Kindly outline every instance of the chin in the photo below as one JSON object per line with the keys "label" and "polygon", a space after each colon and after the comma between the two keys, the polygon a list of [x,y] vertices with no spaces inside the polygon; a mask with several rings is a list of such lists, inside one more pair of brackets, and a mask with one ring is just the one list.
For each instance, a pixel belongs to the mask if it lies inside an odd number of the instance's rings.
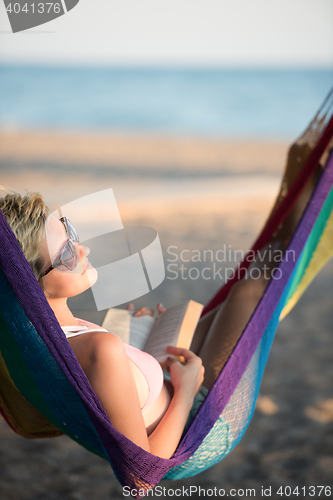
{"label": "chin", "polygon": [[97,270],[93,267],[89,267],[91,268],[87,269],[85,275],[86,275],[89,282],[89,286],[88,288],[92,287],[96,282],[98,278],[98,274]]}
{"label": "chin", "polygon": [[87,269],[83,274],[79,274],[78,277],[80,278],[76,282],[75,286],[71,293],[67,296],[73,297],[79,295],[89,289],[94,285],[97,280],[98,274],[95,268],[91,268]]}

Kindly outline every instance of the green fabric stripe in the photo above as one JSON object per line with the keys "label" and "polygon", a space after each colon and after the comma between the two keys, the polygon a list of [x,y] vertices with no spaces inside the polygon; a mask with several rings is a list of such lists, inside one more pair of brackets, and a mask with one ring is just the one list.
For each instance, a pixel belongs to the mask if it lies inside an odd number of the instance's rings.
{"label": "green fabric stripe", "polygon": [[50,409],[45,403],[24,359],[16,342],[12,335],[11,331],[0,311],[0,350],[5,361],[7,368],[14,383],[21,394],[48,420],[56,427],[75,441],[90,451],[106,459],[106,457],[101,454],[76,437],[64,426],[57,420]]}
{"label": "green fabric stripe", "polygon": [[332,188],[324,204],[313,228],[309,236],[298,263],[296,271],[294,280],[292,284],[287,298],[286,305],[295,292],[308,266],[319,243],[321,237],[325,229],[326,223],[332,211],[333,201],[333,188]]}

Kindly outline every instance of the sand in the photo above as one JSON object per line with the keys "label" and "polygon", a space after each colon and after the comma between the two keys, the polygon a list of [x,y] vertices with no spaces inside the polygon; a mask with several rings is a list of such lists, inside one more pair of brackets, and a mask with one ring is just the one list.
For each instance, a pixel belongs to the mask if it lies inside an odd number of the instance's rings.
{"label": "sand", "polygon": [[[169,247],[180,256],[181,250],[220,250],[224,245],[244,251],[250,247],[265,221],[278,189],[288,144],[276,143],[136,135],[35,132],[4,133],[0,133],[0,182],[18,190],[41,190],[51,209],[92,192],[112,187],[124,225],[146,225],[158,230],[166,264],[170,258]],[[312,498],[308,486],[333,485],[333,362],[333,317],[332,298],[333,262],[328,262],[288,317],[280,324],[264,376],[256,410],[245,437],[230,455],[219,464],[195,477],[175,482],[163,481],[160,485],[169,488],[196,486],[204,488],[224,488],[228,494],[231,488],[255,488],[257,498],[262,496],[261,487],[272,488],[271,498],[283,498],[276,493],[279,486],[299,487],[299,498]],[[105,500],[109,498],[123,498],[122,491],[108,464],[79,447],[65,436],[51,440],[29,441],[15,435],[2,420],[0,426],[0,498],[6,500],[59,500]],[[205,303],[223,283],[215,279],[174,279],[167,269],[166,278],[158,288],[134,302],[139,307],[162,302],[166,307],[189,298]],[[92,296],[87,292],[71,302],[76,315],[100,322],[102,315],[95,310]],[[213,264],[188,262],[187,268]],[[98,216],[99,206],[92,207],[92,217]],[[192,492],[192,498],[199,498],[199,494]]]}
{"label": "sand", "polygon": [[133,133],[129,134],[112,132],[106,133],[89,133],[30,131],[13,132],[7,131],[0,131],[0,142],[1,158],[15,158],[27,161],[46,160],[54,162],[77,164],[80,170],[79,163],[107,167],[111,165],[126,166],[139,166],[150,169],[176,168],[180,167],[188,172],[199,172],[203,169],[218,172],[223,167],[233,172],[253,172],[253,170],[267,172],[267,169],[279,173],[285,157],[287,144],[281,141],[237,140],[212,138],[168,136],[156,134]]}

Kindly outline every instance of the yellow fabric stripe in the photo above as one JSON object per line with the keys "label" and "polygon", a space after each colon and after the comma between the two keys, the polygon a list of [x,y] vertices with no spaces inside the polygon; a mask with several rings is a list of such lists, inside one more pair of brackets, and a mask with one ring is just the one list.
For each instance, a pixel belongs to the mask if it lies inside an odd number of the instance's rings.
{"label": "yellow fabric stripe", "polygon": [[328,219],[324,230],[309,264],[295,292],[283,309],[280,316],[280,321],[290,312],[306,289],[324,265],[333,255],[333,210]]}

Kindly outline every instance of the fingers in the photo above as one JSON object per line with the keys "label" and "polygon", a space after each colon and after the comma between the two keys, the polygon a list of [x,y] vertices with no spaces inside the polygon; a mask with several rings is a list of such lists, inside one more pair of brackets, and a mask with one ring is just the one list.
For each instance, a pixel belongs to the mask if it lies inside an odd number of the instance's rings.
{"label": "fingers", "polygon": [[137,316],[142,316],[147,315],[154,316],[154,310],[150,308],[146,307],[142,307],[142,308],[135,312],[134,315],[134,316],[139,317]]}
{"label": "fingers", "polygon": [[[134,313],[134,316],[138,317],[146,315],[154,316],[155,313],[153,309],[148,307],[143,307]],[[163,313],[166,309],[160,302],[157,306],[158,315],[159,314]],[[135,311],[135,307],[133,303],[129,303],[126,307],[126,310],[133,311]]]}
{"label": "fingers", "polygon": [[167,370],[170,371],[170,366],[175,362],[179,360],[175,360],[177,359],[171,357],[167,357],[165,361],[164,360],[164,365]]}
{"label": "fingers", "polygon": [[[134,315],[135,316],[154,316],[155,312],[154,309],[149,308],[151,307],[141,307],[141,309],[138,309]],[[157,304],[157,307],[156,307],[158,314],[163,314],[161,313],[165,311],[165,307],[161,304]],[[127,307],[128,310],[133,311],[135,310],[134,304],[130,303]]]}
{"label": "fingers", "polygon": [[157,310],[159,314],[163,313],[166,309],[160,302],[158,305],[157,303]]}
{"label": "fingers", "polygon": [[196,360],[197,361],[201,363],[201,358],[199,357],[194,353],[190,350],[185,348],[181,348],[173,346],[167,346],[167,352],[168,352],[177,356],[182,356],[185,360],[187,362]]}
{"label": "fingers", "polygon": [[186,358],[195,357],[197,356],[191,351],[189,349],[172,346],[170,345],[171,346],[167,346],[167,351],[172,354],[179,355],[180,355]]}
{"label": "fingers", "polygon": [[[202,363],[202,359],[198,356],[188,349],[168,346],[166,351],[176,356],[176,358],[168,357],[165,363],[166,369],[171,373],[171,381],[174,387],[180,387],[178,382],[181,380],[177,378],[186,374],[190,374],[190,387],[195,386],[195,393],[199,390],[200,386],[203,382],[204,378],[205,369]],[[189,383],[187,378],[186,384]],[[177,359],[179,357],[182,359]]]}

